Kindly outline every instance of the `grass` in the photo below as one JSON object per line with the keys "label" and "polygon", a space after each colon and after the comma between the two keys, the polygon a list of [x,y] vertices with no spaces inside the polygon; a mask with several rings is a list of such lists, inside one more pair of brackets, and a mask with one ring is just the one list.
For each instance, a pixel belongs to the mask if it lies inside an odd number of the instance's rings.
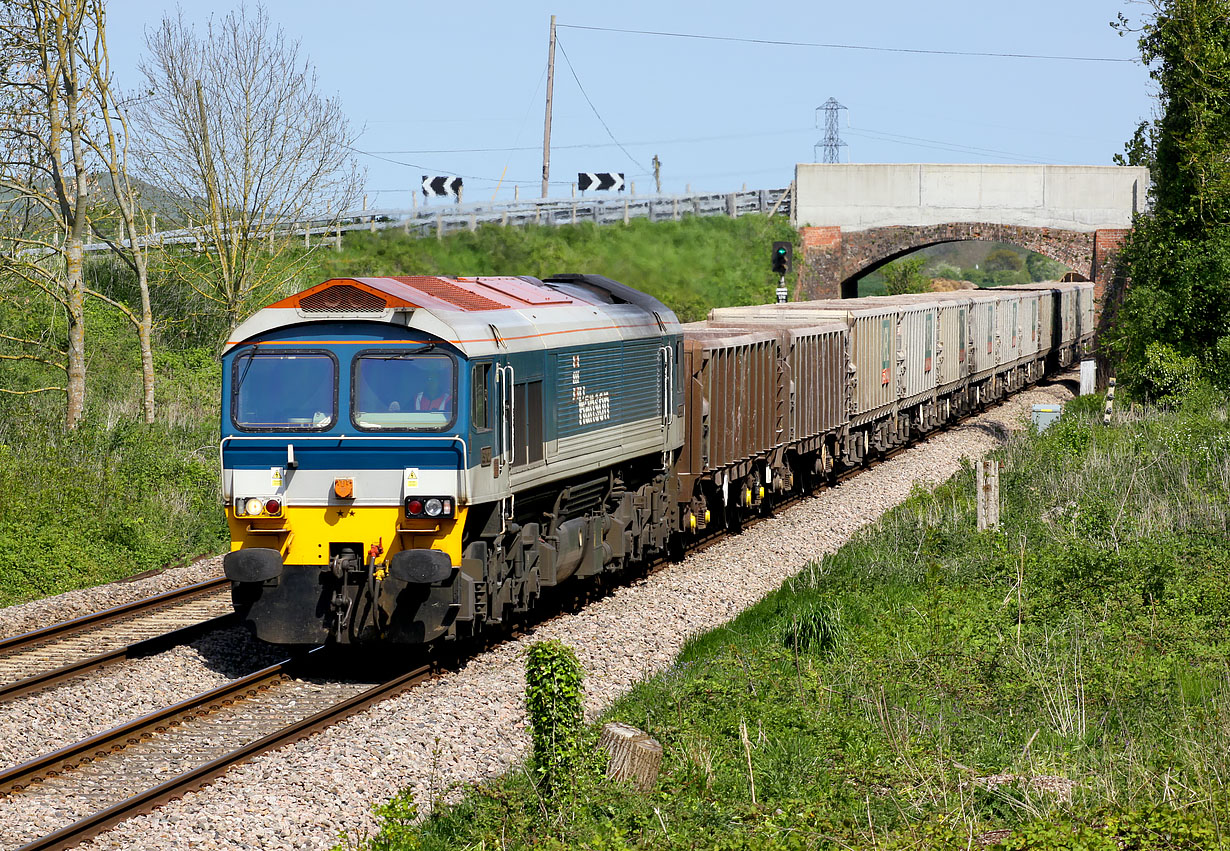
{"label": "grass", "polygon": [[799,239],[786,218],[749,215],[738,218],[684,216],[680,221],[651,223],[637,218],[626,225],[597,226],[593,222],[559,227],[531,226],[514,229],[482,224],[476,231],[453,234],[441,240],[407,237],[392,229],[373,235],[362,232],[347,234],[342,252],[321,251],[310,278],[312,283],[330,276],[422,274],[473,275],[532,275],[540,278],[564,272],[591,272],[601,274],[660,298],[685,321],[700,319],[714,306],[773,302],[776,283],[768,262],[772,241]]}
{"label": "grass", "polygon": [[[139,368],[136,351],[115,316],[92,310],[88,320],[90,351],[86,416],[74,432],[62,426],[62,397],[53,393],[0,399],[0,585],[0,606],[119,579],[195,555],[220,551],[226,539],[217,469],[219,381],[216,363],[209,352],[162,349],[155,356],[160,421],[148,426],[141,421]],[[31,378],[9,372],[9,379]]]}
{"label": "grass", "polygon": [[972,469],[930,492],[922,490],[840,551],[812,565],[727,626],[692,640],[670,670],[635,687],[606,716],[647,729],[666,750],[660,782],[647,796],[602,779],[599,764],[578,772],[571,787],[545,806],[526,771],[470,790],[464,801],[415,824],[415,803],[403,795],[381,810],[383,831],[368,844],[372,849],[499,848],[949,848],[1192,849],[1230,846],[1223,832],[1230,810],[1225,780],[1230,774],[1230,539],[1230,433],[1225,402],[1204,397],[1179,410],[1134,414],[1113,428],[1102,428],[1096,398],[1079,400],[1046,434],[1017,437],[1004,451],[1004,524],[998,532],[975,532]]}

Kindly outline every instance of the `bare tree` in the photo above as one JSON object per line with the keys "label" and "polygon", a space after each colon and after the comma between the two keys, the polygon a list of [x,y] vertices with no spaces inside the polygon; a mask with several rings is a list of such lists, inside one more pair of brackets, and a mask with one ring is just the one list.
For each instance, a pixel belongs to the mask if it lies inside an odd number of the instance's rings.
{"label": "bare tree", "polygon": [[114,89],[105,36],[105,11],[101,0],[88,0],[93,26],[94,38],[80,47],[91,76],[90,94],[93,102],[95,120],[85,139],[107,179],[104,183],[109,191],[106,206],[112,210],[119,223],[118,235],[113,237],[111,228],[100,227],[100,217],[91,221],[92,230],[99,239],[105,241],[136,277],[140,303],[136,309],[93,290],[90,294],[105,301],[121,311],[132,324],[137,335],[141,360],[142,388],[142,408],[145,422],[152,423],[155,417],[155,381],[152,351],[153,320],[149,285],[148,240],[153,223],[147,211],[141,208],[136,190],[129,176],[128,155],[131,139],[127,114]]}
{"label": "bare tree", "polygon": [[251,10],[243,6],[219,20],[211,20],[202,36],[178,13],[147,34],[148,58],[140,65],[149,90],[133,113],[140,132],[145,178],[169,193],[183,222],[203,229],[205,250],[177,266],[195,291],[223,312],[231,329],[239,323],[251,298],[292,279],[308,258],[306,252],[295,251],[289,225],[314,219],[332,222],[358,196],[362,175],[348,146],[352,132],[338,101],[320,94],[312,66],[260,5]]}
{"label": "bare tree", "polygon": [[[0,193],[4,223],[0,230],[0,271],[19,286],[3,294],[28,308],[23,290],[40,292],[60,307],[67,320],[67,346],[58,349],[54,334],[0,335],[17,353],[0,355],[0,359],[33,361],[65,371],[67,386],[1,391],[27,394],[61,389],[67,396],[66,423],[72,428],[80,419],[85,399],[85,300],[94,296],[120,310],[133,325],[138,338],[142,364],[142,406],[146,422],[154,419],[154,381],[152,351],[152,324],[146,251],[138,241],[145,220],[127,173],[128,124],[113,87],[106,44],[105,11],[102,0],[25,0],[6,6],[0,17],[5,75],[0,86],[0,111],[6,119],[0,127]],[[83,239],[91,234],[107,242],[136,275],[141,301],[136,309],[85,286]]]}
{"label": "bare tree", "polygon": [[83,275],[83,247],[89,202],[85,134],[86,112],[82,99],[80,58],[77,47],[87,27],[86,3],[81,0],[24,0],[6,4],[0,14],[0,37],[4,43],[3,117],[0,121],[0,193],[4,226],[0,241],[4,273],[50,298],[62,309],[67,321],[67,340],[63,350],[45,336],[5,335],[3,339],[19,347],[17,355],[3,355],[5,359],[34,361],[65,370],[66,385],[8,392],[32,393],[60,390],[66,393],[66,425],[75,427],[83,413],[85,396],[85,287]]}

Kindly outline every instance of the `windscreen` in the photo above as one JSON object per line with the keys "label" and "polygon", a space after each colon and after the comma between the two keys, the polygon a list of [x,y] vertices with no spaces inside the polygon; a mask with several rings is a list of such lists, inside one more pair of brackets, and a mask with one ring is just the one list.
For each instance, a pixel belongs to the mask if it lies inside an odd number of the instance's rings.
{"label": "windscreen", "polygon": [[236,356],[232,378],[232,417],[236,426],[247,429],[327,429],[333,424],[335,417],[336,364],[332,357],[324,352],[279,353],[251,352]]}
{"label": "windscreen", "polygon": [[456,372],[454,360],[446,355],[380,352],[360,354],[354,361],[354,381],[353,418],[356,426],[367,429],[436,430],[446,427],[454,420],[456,387]]}

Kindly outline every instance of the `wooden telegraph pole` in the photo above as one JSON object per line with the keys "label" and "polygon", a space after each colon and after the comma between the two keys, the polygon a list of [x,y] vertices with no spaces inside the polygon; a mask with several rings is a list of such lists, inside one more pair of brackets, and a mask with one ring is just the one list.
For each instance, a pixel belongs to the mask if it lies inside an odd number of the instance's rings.
{"label": "wooden telegraph pole", "polygon": [[556,36],[556,16],[552,15],[550,20],[549,48],[546,93],[545,120],[543,143],[542,192],[542,198],[548,198],[548,193],[550,158],[550,145],[552,114],[553,80],[554,72]]}

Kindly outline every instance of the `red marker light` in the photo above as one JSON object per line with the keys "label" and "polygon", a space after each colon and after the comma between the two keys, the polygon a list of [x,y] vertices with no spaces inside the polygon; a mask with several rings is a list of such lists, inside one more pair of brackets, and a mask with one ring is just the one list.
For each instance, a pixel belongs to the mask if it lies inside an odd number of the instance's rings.
{"label": "red marker light", "polygon": [[281,501],[275,498],[266,500],[265,505],[265,512],[271,515],[275,515],[279,513],[281,509]]}
{"label": "red marker light", "polygon": [[423,513],[423,502],[417,499],[412,499],[407,503],[406,508],[408,514],[418,515]]}

